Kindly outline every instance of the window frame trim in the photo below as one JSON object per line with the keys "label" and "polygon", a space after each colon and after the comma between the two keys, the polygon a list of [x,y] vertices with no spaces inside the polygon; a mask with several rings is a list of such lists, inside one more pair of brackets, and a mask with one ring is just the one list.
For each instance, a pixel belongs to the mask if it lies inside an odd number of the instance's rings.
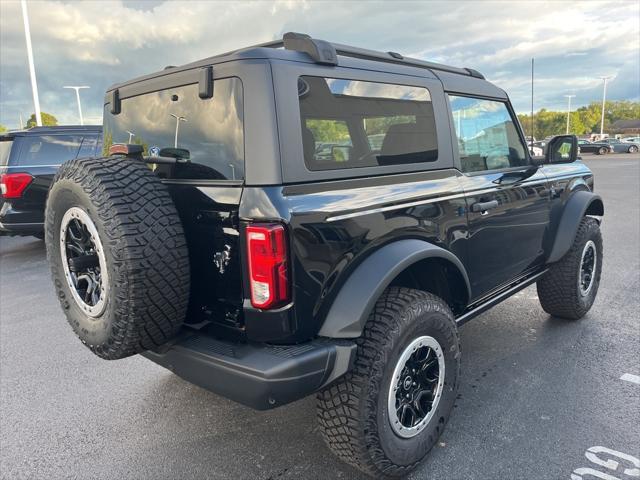
{"label": "window frame trim", "polygon": [[[465,93],[447,90],[443,93],[445,95],[449,118],[453,152],[454,167],[463,175],[470,177],[499,173],[525,170],[533,165],[531,156],[522,127],[512,106],[509,97],[503,98]],[[463,97],[472,99],[492,101],[501,103],[505,105],[511,119],[515,126],[518,137],[524,149],[527,162],[527,165],[471,172],[463,172],[458,144],[458,135],[455,126],[455,121],[453,117],[453,112],[450,99],[451,96]]]}
{"label": "window frame trim", "polygon": [[[272,59],[271,63],[280,154],[283,185],[325,181],[380,177],[392,175],[445,170],[454,168],[452,155],[450,127],[447,118],[446,101],[444,97],[442,82],[428,70],[421,71],[419,75],[411,75],[397,72],[373,70],[346,66],[330,67],[314,64]],[[335,78],[421,87],[429,90],[433,105],[439,156],[436,162],[429,162],[387,166],[380,166],[314,171],[308,170],[304,162],[301,129],[300,107],[297,92],[297,80],[299,76],[314,76],[328,78]]]}

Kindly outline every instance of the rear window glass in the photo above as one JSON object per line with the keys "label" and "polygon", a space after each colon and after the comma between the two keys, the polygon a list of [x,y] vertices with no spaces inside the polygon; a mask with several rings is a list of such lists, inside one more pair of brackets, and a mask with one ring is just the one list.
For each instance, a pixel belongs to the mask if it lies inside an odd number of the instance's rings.
{"label": "rear window glass", "polygon": [[85,135],[82,142],[78,155],[79,158],[91,157],[95,156],[97,152],[98,136],[96,135]]}
{"label": "rear window glass", "polygon": [[8,161],[10,154],[13,142],[12,138],[0,138],[0,166],[4,166],[8,164]]}
{"label": "rear window glass", "polygon": [[82,142],[82,136],[68,135],[45,135],[39,136],[31,135],[29,136],[19,137],[20,147],[20,154],[15,165],[20,166],[57,166],[69,160],[76,158]]}
{"label": "rear window glass", "polygon": [[188,157],[190,162],[173,165],[156,164],[155,170],[161,177],[192,179],[220,179],[239,180],[244,178],[243,95],[241,80],[237,78],[219,79],[214,82],[213,99],[200,99],[197,83],[142,95],[121,100],[121,114],[112,115],[107,104],[104,117],[103,154],[107,155],[112,144],[129,143],[142,145],[146,156],[159,156],[164,148],[181,149]]}
{"label": "rear window glass", "polygon": [[326,170],[430,162],[436,161],[438,157],[435,122],[430,93],[426,88],[420,87],[350,80],[304,76],[299,79],[298,89],[305,163],[310,170]]}

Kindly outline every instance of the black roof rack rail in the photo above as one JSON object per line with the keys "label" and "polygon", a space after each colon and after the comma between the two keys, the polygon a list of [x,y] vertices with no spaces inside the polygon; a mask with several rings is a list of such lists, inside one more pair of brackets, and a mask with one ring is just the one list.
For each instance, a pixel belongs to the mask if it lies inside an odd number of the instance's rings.
{"label": "black roof rack rail", "polygon": [[307,53],[316,63],[337,66],[338,62],[336,49],[333,44],[322,40],[313,39],[309,35],[292,32],[284,33],[283,39],[284,49],[293,50]]}
{"label": "black roof rack rail", "polygon": [[475,69],[454,67],[432,62],[406,57],[396,52],[383,52],[327,42],[319,39],[315,39],[308,35],[294,32],[288,32],[283,35],[283,40],[278,40],[256,45],[250,48],[262,47],[273,48],[282,48],[307,53],[316,63],[328,65],[338,65],[337,56],[342,56],[404,65],[465,75],[482,79],[486,78]]}

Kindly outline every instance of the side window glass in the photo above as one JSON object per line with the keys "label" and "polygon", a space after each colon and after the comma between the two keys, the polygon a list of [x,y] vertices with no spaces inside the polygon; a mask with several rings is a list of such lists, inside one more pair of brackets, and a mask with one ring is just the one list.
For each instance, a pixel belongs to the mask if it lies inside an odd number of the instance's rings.
{"label": "side window glass", "polygon": [[97,139],[97,140],[93,156],[98,157],[102,155],[103,149],[103,139],[102,135],[99,135]]}
{"label": "side window glass", "polygon": [[305,76],[298,79],[298,92],[305,164],[311,170],[326,170],[436,162],[439,158],[433,106],[429,90],[423,87],[342,79]]}
{"label": "side window glass", "polygon": [[20,157],[16,165],[25,166],[33,166],[58,165],[72,159],[76,158],[79,151],[82,140],[82,136],[60,135],[44,135],[40,136],[26,136],[21,138],[22,145]]}
{"label": "side window glass", "polygon": [[528,165],[528,160],[524,146],[520,138],[515,124],[504,102],[449,95],[449,99],[453,114],[453,120],[458,143],[462,172],[472,172],[501,169]]}
{"label": "side window glass", "polygon": [[97,136],[91,136],[87,135],[89,136],[84,136],[80,149],[78,153],[78,158],[93,157],[95,153],[96,149],[97,141]]}
{"label": "side window glass", "polygon": [[347,162],[352,145],[351,137],[346,121],[327,119],[316,119],[310,118],[305,120],[305,127],[303,130],[303,142],[305,153],[305,158],[312,158],[319,169],[322,169],[323,165],[327,168],[335,168],[334,162]]}
{"label": "side window glass", "polygon": [[381,151],[384,139],[388,132],[391,126],[395,125],[410,124],[416,124],[416,116],[400,115],[394,115],[396,116],[374,117],[365,117],[363,120],[363,125],[367,138],[371,150],[377,152]]}

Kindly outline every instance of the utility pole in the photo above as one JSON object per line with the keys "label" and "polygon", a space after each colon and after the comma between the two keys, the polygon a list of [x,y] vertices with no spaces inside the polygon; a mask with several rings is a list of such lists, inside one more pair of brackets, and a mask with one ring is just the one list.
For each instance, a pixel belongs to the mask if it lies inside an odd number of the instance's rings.
{"label": "utility pole", "polygon": [[42,119],[40,107],[34,63],[32,48],[30,31],[26,0],[21,0],[21,4],[23,17],[25,35],[27,51],[29,67],[33,98],[34,103],[36,126],[42,126]]}
{"label": "utility pole", "polygon": [[178,137],[179,125],[182,120],[183,123],[187,121],[186,117],[180,116],[174,114],[170,114],[170,116],[174,117],[176,120],[175,138],[174,143],[174,148],[177,148],[178,144]]}
{"label": "utility pole", "polygon": [[601,77],[598,77],[603,80],[603,94],[602,105],[601,120],[600,139],[604,138],[603,137],[604,131],[604,122],[605,108],[606,92],[607,80],[611,78],[610,76],[605,76]]}
{"label": "utility pole", "polygon": [[84,125],[83,121],[83,117],[80,98],[79,91],[81,89],[87,89],[91,87],[87,86],[64,86],[63,88],[67,89],[71,89],[75,90],[77,102],[79,117],[80,121],[80,125]]}
{"label": "utility pole", "polygon": [[568,104],[567,119],[566,130],[566,134],[569,134],[570,121],[571,105],[571,98],[577,96],[575,95],[564,95],[564,97],[568,98]]}
{"label": "utility pole", "polygon": [[534,57],[531,60],[531,130],[530,151],[533,147],[534,137]]}

